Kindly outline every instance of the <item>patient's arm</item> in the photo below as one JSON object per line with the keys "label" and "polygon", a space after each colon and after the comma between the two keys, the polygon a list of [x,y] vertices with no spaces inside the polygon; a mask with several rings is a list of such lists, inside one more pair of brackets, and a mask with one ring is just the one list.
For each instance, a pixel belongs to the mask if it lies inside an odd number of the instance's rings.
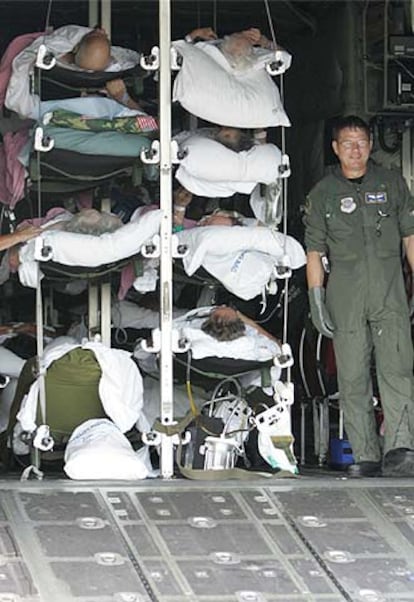
{"label": "patient's arm", "polygon": [[0,251],[8,249],[16,245],[27,241],[39,235],[43,231],[39,228],[31,225],[17,230],[15,232],[8,234],[0,235]]}
{"label": "patient's arm", "polygon": [[133,99],[129,95],[127,91],[126,85],[122,79],[115,79],[106,83],[105,88],[108,93],[113,99],[127,107],[131,109],[142,110],[139,104]]}
{"label": "patient's arm", "polygon": [[281,341],[272,335],[259,325],[253,320],[240,312],[237,309],[237,314],[240,319],[246,324],[256,329],[258,333],[259,333],[280,345],[282,344]]}

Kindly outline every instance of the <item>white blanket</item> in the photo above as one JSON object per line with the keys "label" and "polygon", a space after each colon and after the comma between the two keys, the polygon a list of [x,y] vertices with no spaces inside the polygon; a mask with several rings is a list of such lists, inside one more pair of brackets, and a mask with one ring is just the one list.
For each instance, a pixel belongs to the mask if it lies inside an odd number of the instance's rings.
{"label": "white blanket", "polygon": [[70,266],[91,267],[91,268],[119,261],[125,258],[131,257],[140,252],[142,245],[151,239],[158,232],[161,218],[161,210],[155,210],[132,218],[131,221],[114,232],[96,236],[52,230],[43,232],[40,236],[27,242],[19,251],[20,266],[18,270],[20,281],[24,286],[36,287],[37,270],[36,265],[38,239],[41,238],[43,245],[51,248],[52,252],[50,260],[60,264]]}
{"label": "white blanket", "polygon": [[[54,362],[76,347],[80,347],[91,350],[95,355],[102,372],[99,384],[99,395],[106,414],[122,432],[126,432],[136,424],[139,430],[145,431],[149,430],[149,425],[143,413],[143,391],[142,378],[138,368],[128,352],[118,349],[111,349],[100,343],[87,342],[83,346],[69,343],[55,344],[45,349],[43,357],[44,365],[46,369]],[[32,432],[38,427],[36,421],[39,396],[39,378],[31,386],[29,392],[24,398],[20,409],[17,418],[21,425],[23,431]]]}
{"label": "white blanket", "polygon": [[[75,25],[69,25],[58,28],[50,34],[38,38],[13,59],[12,71],[7,90],[5,100],[6,107],[16,112],[22,117],[35,119],[39,118],[39,96],[30,92],[30,76],[33,72],[39,47],[44,44],[51,53],[57,57],[70,52],[73,48],[91,28]],[[112,61],[106,70],[116,72],[134,67],[139,62],[140,56],[137,52],[131,50],[112,46],[111,51]],[[61,63],[66,68],[80,71],[78,67]]]}
{"label": "white blanket", "polygon": [[183,264],[187,275],[192,276],[200,266],[204,267],[207,271],[224,285],[226,289],[245,300],[251,299],[263,292],[263,288],[270,280],[275,266],[286,254],[289,258],[291,269],[297,269],[306,264],[306,254],[301,244],[292,237],[272,230],[266,227],[224,226],[207,226],[189,229],[178,233],[179,241],[188,247],[188,253],[183,259]]}

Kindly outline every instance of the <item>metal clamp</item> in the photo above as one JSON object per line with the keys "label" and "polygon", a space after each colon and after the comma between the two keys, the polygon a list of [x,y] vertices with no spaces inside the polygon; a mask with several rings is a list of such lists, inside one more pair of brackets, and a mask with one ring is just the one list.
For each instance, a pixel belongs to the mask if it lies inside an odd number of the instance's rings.
{"label": "metal clamp", "polygon": [[282,408],[279,404],[275,404],[264,411],[260,413],[255,416],[250,418],[250,420],[256,427],[259,432],[263,433],[272,434],[281,417],[281,413],[285,410],[285,407]]}
{"label": "metal clamp", "polygon": [[291,277],[292,273],[291,263],[289,255],[284,255],[276,261],[273,270],[273,276],[277,279],[287,279]]}
{"label": "metal clamp", "polygon": [[53,148],[54,144],[54,140],[48,136],[44,134],[44,129],[40,126],[38,126],[35,131],[34,144],[34,150],[42,152],[48,152]]}
{"label": "metal clamp", "polygon": [[141,341],[141,346],[143,350],[149,353],[159,353],[161,349],[161,332],[159,328],[154,328],[151,333],[151,343],[149,343],[145,340]]}
{"label": "metal clamp", "polygon": [[185,257],[188,253],[189,249],[188,245],[181,243],[178,235],[173,233],[171,242],[172,246],[172,254],[173,258],[181,258]]}
{"label": "metal clamp", "polygon": [[190,340],[186,338],[180,330],[173,328],[172,331],[172,351],[175,353],[182,353],[186,352],[191,348],[191,344]]}
{"label": "metal clamp", "polygon": [[274,399],[277,405],[281,407],[286,408],[286,406],[291,406],[294,402],[294,386],[292,382],[283,382],[279,380],[273,383],[274,395]]}
{"label": "metal clamp", "polygon": [[274,59],[266,64],[266,70],[271,76],[275,76],[280,75],[286,71],[286,64],[283,58],[283,52],[280,50],[276,50],[274,54]]}
{"label": "metal clamp", "polygon": [[279,166],[278,167],[279,177],[282,178],[286,178],[290,176],[291,175],[290,160],[289,155],[285,154],[284,153],[281,157],[281,162]]}
{"label": "metal clamp", "polygon": [[51,451],[54,445],[54,441],[50,433],[50,429],[48,425],[43,424],[38,427],[36,431],[35,435],[33,439],[33,446],[41,451]]}
{"label": "metal clamp", "polygon": [[183,59],[182,55],[178,52],[174,45],[171,49],[171,70],[175,71],[179,71],[181,68],[183,63]]}
{"label": "metal clamp", "polygon": [[141,254],[146,258],[156,258],[160,257],[160,238],[159,234],[155,234],[152,238],[150,242],[145,243],[141,248]]}
{"label": "metal clamp", "polygon": [[141,68],[147,71],[155,71],[159,69],[159,58],[160,52],[159,47],[155,46],[151,50],[151,54],[146,56],[142,55],[140,58],[140,64]]}
{"label": "metal clamp", "polygon": [[273,360],[274,365],[282,369],[293,366],[294,362],[293,354],[291,348],[291,346],[287,343],[283,343],[281,349],[281,353],[275,356]]}
{"label": "metal clamp", "polygon": [[37,236],[34,241],[34,256],[35,260],[40,261],[48,261],[52,259],[53,255],[53,250],[51,246],[46,244],[44,240],[41,236]]}
{"label": "metal clamp", "polygon": [[158,140],[154,140],[152,143],[150,148],[141,150],[140,157],[141,161],[145,164],[158,164],[160,160],[160,143]]}
{"label": "metal clamp", "polygon": [[0,389],[4,389],[8,385],[10,381],[10,377],[6,375],[0,375]]}
{"label": "metal clamp", "polygon": [[46,45],[41,44],[38,50],[35,65],[39,68],[45,70],[49,70],[53,68],[56,63],[56,59],[52,53],[47,49]]}
{"label": "metal clamp", "polygon": [[154,431],[148,431],[150,432],[142,433],[142,435],[141,435],[143,443],[147,445],[154,446],[158,446],[161,444],[162,436],[160,432]]}
{"label": "metal clamp", "polygon": [[171,145],[171,159],[172,163],[176,164],[181,162],[187,155],[188,154],[188,150],[189,149],[180,147],[177,141],[176,140],[172,140]]}

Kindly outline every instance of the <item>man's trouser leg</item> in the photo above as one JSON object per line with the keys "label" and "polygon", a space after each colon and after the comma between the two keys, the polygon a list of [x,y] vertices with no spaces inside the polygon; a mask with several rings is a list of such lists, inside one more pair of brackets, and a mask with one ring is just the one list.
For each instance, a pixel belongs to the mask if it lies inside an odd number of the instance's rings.
{"label": "man's trouser leg", "polygon": [[391,449],[402,448],[414,449],[414,413],[413,380],[413,350],[409,320],[404,316],[400,316],[394,313],[379,322],[372,322],[371,327],[376,363],[376,369],[381,405],[383,410],[385,431],[384,444],[384,454]]}
{"label": "man's trouser leg", "polygon": [[381,460],[381,451],[378,436],[372,397],[372,388],[370,372],[372,345],[368,324],[353,332],[336,331],[334,338],[334,347],[337,367],[340,401],[344,414],[344,424],[346,433],[351,446],[355,462],[368,461],[377,462]]}

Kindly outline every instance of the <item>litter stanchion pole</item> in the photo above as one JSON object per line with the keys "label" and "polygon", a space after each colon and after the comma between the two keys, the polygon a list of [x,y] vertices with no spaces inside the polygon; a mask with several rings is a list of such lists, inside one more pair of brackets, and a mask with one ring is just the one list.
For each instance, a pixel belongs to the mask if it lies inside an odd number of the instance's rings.
{"label": "litter stanchion pole", "polygon": [[[173,422],[173,376],[172,321],[172,181],[171,132],[171,13],[170,0],[159,0],[159,47],[160,51],[159,82],[160,153],[160,205],[162,212],[160,236],[160,318],[161,338],[160,361],[160,394],[161,402],[160,415],[162,424],[168,425]],[[162,478],[170,478],[173,474],[173,449],[172,438],[163,435],[161,443],[161,455],[160,470]]]}

